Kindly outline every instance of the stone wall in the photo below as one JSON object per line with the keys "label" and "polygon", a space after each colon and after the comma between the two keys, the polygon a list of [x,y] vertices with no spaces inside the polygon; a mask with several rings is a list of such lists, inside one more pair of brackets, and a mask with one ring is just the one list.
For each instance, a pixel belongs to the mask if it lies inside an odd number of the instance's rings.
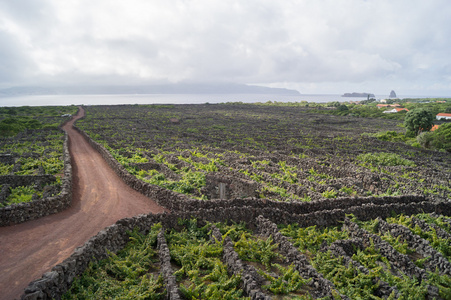
{"label": "stone wall", "polygon": [[[362,250],[365,248],[362,239],[356,238],[352,238],[347,240],[338,240],[334,242],[329,246],[324,245],[321,249],[322,252],[330,251],[332,255],[337,258],[341,257],[345,265],[348,267],[351,265],[353,266],[361,272],[365,274],[370,274],[370,270],[352,258],[358,249]],[[377,287],[374,292],[374,295],[384,299],[388,299],[393,292],[396,300],[399,298],[399,292],[397,288],[389,285],[389,284],[378,277],[375,277],[372,282],[379,287]]]}
{"label": "stone wall", "polygon": [[401,225],[388,223],[378,217],[378,230],[381,232],[389,232],[394,238],[400,237],[411,249],[415,249],[417,253],[423,256],[428,258],[424,263],[424,267],[429,271],[433,272],[437,269],[443,276],[443,274],[451,276],[451,263],[438,251],[433,248],[428,241],[415,234],[408,228]]}
{"label": "stone wall", "polygon": [[[21,203],[0,208],[0,226],[7,226],[24,222],[42,217],[48,215],[57,213],[65,209],[70,206],[72,199],[72,171],[71,158],[69,152],[69,140],[66,133],[63,149],[64,169],[64,176],[62,180],[62,187],[59,195],[51,197],[46,197],[31,202]],[[0,177],[0,184],[10,184],[12,187],[24,185],[45,184],[55,181],[55,177],[51,175],[33,176],[19,176],[9,175]]]}
{"label": "stone wall", "polygon": [[157,237],[157,246],[159,253],[160,263],[161,269],[160,273],[161,273],[165,281],[166,288],[167,294],[167,298],[171,300],[179,300],[180,298],[178,291],[176,280],[171,264],[171,258],[170,253],[163,231],[160,231]]}
{"label": "stone wall", "polygon": [[206,186],[204,189],[208,199],[239,199],[257,196],[257,184],[254,182],[230,176],[219,174],[208,174],[206,177]]}
{"label": "stone wall", "polygon": [[[74,126],[74,127],[101,155],[118,176],[124,180],[124,182],[132,188],[155,201],[160,205],[172,211],[194,211],[200,209],[217,209],[231,207],[249,206],[257,208],[263,208],[278,209],[290,212],[296,214],[302,214],[314,211],[339,208],[345,208],[370,204],[380,205],[393,203],[406,204],[423,202],[427,200],[424,196],[410,195],[378,197],[345,197],[333,199],[325,199],[308,202],[280,202],[267,199],[249,198],[242,199],[238,198],[225,200],[223,199],[215,199],[207,201],[201,201],[192,199],[186,195],[177,193],[143,181],[130,174],[121,164],[117,162],[111,154],[100,144],[91,139],[85,132]],[[230,190],[231,184],[239,185],[237,180],[233,181],[228,177],[223,179]],[[243,188],[239,187],[238,192],[245,191],[251,193],[253,188],[242,183]],[[210,189],[214,189],[214,184],[220,184],[221,178],[213,176],[212,183]],[[237,195],[233,192],[228,192],[229,195]]]}
{"label": "stone wall", "polygon": [[[432,202],[422,197],[416,196],[349,198],[329,199],[305,203],[291,202],[286,203],[254,198],[223,200],[199,201],[191,199],[185,195],[179,194],[144,182],[129,174],[111,155],[104,147],[91,139],[82,131],[75,127],[100,154],[112,168],[129,186],[154,200],[159,204],[171,210],[171,214],[150,214],[122,219],[101,231],[82,246],[76,249],[70,257],[54,267],[40,278],[30,283],[21,299],[59,299],[70,287],[75,277],[81,275],[90,262],[99,260],[107,257],[109,251],[115,253],[123,248],[129,240],[127,232],[137,228],[144,234],[148,233],[152,225],[156,223],[161,223],[165,229],[176,228],[178,223],[178,219],[195,218],[200,222],[246,222],[250,228],[256,229],[260,226],[257,218],[261,216],[270,221],[277,224],[298,223],[300,227],[314,226],[329,226],[343,224],[347,214],[351,213],[361,220],[374,219],[378,217],[386,218],[394,214],[402,213],[409,215],[424,212],[451,216],[451,202]],[[172,291],[174,281],[166,279],[165,283],[170,283]]]}
{"label": "stone wall", "polygon": [[338,209],[318,211],[305,214],[295,214],[277,209],[267,208],[258,208],[246,206],[242,207],[233,207],[217,209],[201,209],[189,212],[176,212],[169,214],[153,214],[141,215],[131,218],[122,219],[101,231],[90,239],[82,246],[76,249],[72,255],[61,263],[53,267],[51,271],[44,274],[41,278],[31,282],[22,295],[22,299],[59,299],[70,287],[75,277],[81,275],[91,261],[96,261],[107,257],[107,250],[115,253],[123,248],[129,240],[127,232],[137,227],[141,233],[147,234],[154,223],[161,223],[165,229],[178,227],[178,219],[197,218],[199,223],[203,221],[218,222],[246,222],[250,228],[258,228],[259,225],[257,219],[260,215],[274,223],[297,223],[301,226],[328,226],[342,224],[345,219],[347,213],[354,213],[358,219],[374,219],[380,216],[384,218],[389,217],[392,211],[408,215],[423,212],[436,212],[447,215],[451,215],[451,203],[442,203],[420,202],[409,205],[398,203],[379,205],[372,204],[344,209]]}
{"label": "stone wall", "polygon": [[351,237],[357,239],[361,239],[364,243],[369,244],[373,243],[375,248],[379,250],[381,254],[387,258],[391,264],[400,269],[404,271],[405,274],[411,278],[415,278],[421,282],[423,280],[427,278],[427,274],[426,271],[416,266],[414,262],[412,262],[408,256],[397,251],[387,242],[377,235],[369,232],[359,226],[347,218],[345,220],[344,227]]}
{"label": "stone wall", "polygon": [[266,237],[272,236],[274,242],[278,244],[279,251],[286,257],[288,263],[293,265],[295,268],[303,278],[310,278],[312,279],[309,284],[312,290],[311,292],[316,297],[314,298],[333,297],[333,293],[332,290],[336,288],[333,283],[323,277],[309,262],[306,256],[300,253],[298,249],[290,242],[288,238],[281,234],[278,229],[276,224],[260,216],[257,219],[259,232]]}
{"label": "stone wall", "polygon": [[15,157],[13,155],[9,154],[0,154],[0,163],[9,164],[14,164],[15,162]]}
{"label": "stone wall", "polygon": [[[237,253],[234,248],[234,244],[230,237],[225,237],[223,244],[223,260],[227,267],[229,273],[237,276],[241,277],[241,282],[243,286],[243,289],[246,293],[252,300],[256,299],[261,300],[270,300],[271,298],[266,295],[261,289],[262,285],[262,281],[261,277],[254,268],[244,264]],[[218,228],[214,224],[211,227],[211,234],[210,239],[214,242],[223,240],[223,237]]]}
{"label": "stone wall", "polygon": [[39,186],[53,183],[56,181],[56,177],[53,175],[2,175],[4,176],[0,176],[0,185],[7,184],[11,186],[13,188],[20,186],[39,185]]}

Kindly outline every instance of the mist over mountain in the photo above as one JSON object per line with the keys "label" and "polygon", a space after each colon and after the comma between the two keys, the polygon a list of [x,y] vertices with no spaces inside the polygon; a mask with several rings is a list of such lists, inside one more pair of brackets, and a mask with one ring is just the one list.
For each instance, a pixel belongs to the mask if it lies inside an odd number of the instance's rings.
{"label": "mist over mountain", "polygon": [[118,85],[110,86],[106,85],[102,86],[55,86],[51,87],[33,86],[16,87],[0,89],[0,96],[40,95],[85,95],[108,94],[272,94],[295,95],[301,94],[296,90],[281,88],[273,88],[261,86],[250,85],[229,83],[230,84],[218,83],[178,83],[176,84],[142,85],[132,86],[122,86]]}

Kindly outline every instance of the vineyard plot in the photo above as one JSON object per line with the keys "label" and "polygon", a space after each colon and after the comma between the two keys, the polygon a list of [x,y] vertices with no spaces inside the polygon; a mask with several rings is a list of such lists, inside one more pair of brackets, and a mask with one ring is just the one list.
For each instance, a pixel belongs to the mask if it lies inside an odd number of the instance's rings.
{"label": "vineyard plot", "polygon": [[[172,228],[164,228],[159,224],[152,225],[145,236],[137,231],[130,232],[130,241],[124,249],[104,260],[91,264],[82,276],[75,281],[64,299],[97,299],[101,298],[142,299],[163,299],[168,291],[168,276],[174,279],[175,291],[173,297],[183,299],[306,299],[322,298],[337,299],[420,299],[437,298],[449,299],[451,288],[450,276],[437,269],[431,270],[423,265],[425,260],[414,245],[407,246],[403,239],[408,239],[408,234],[399,238],[391,237],[382,230],[378,230],[381,220],[376,219],[364,222],[350,216],[343,226],[322,228],[313,227],[301,227],[297,224],[277,225],[260,216],[252,226],[245,223],[213,223],[196,219],[179,219],[178,224]],[[157,264],[162,247],[158,252],[157,235],[159,244],[163,238],[169,252],[171,275],[160,270],[164,264]],[[449,217],[420,214],[412,217],[425,220],[428,225],[450,219]],[[406,216],[398,215],[386,220],[393,223],[406,221]],[[416,243],[420,245],[427,241],[421,237]],[[440,251],[440,245],[430,245],[436,251]],[[411,252],[405,256],[406,250]]]}
{"label": "vineyard plot", "polygon": [[397,121],[389,120],[323,115],[311,113],[308,108],[228,104],[212,105],[181,105],[91,106],[86,109],[87,117],[76,124],[92,138],[104,146],[131,174],[144,181],[198,199],[224,199],[254,197],[282,201],[309,201],[327,198],[410,195],[423,195],[434,200],[445,200],[450,198],[451,190],[450,182],[451,164],[449,153],[428,151],[398,143],[382,141],[365,134],[399,129]]}
{"label": "vineyard plot", "polygon": [[65,136],[63,131],[59,127],[63,121],[67,121],[69,117],[60,117],[65,113],[73,114],[78,110],[75,106],[69,107],[34,107],[0,108],[0,207],[24,202],[28,202],[57,195],[61,192],[62,180],[64,168],[63,151]]}
{"label": "vineyard plot", "polygon": [[151,228],[149,234],[145,236],[136,231],[130,233],[130,241],[125,248],[116,254],[111,253],[109,257],[96,264],[90,264],[82,278],[75,280],[70,291],[62,299],[110,299],[114,298],[127,299],[165,299],[166,291],[164,287],[163,277],[160,274],[160,267],[158,261],[158,252],[156,248],[157,236],[162,227],[157,224]]}

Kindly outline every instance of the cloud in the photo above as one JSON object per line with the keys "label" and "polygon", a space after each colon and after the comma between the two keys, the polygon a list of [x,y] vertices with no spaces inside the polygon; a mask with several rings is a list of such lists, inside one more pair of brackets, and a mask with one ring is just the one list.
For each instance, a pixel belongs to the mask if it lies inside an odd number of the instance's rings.
{"label": "cloud", "polygon": [[5,45],[0,48],[0,86],[5,85],[16,81],[23,80],[33,67],[33,63],[23,51],[23,45],[17,42],[14,37],[4,32],[0,32],[0,45]]}
{"label": "cloud", "polygon": [[151,1],[137,0],[122,1],[52,0],[30,0],[10,1],[2,0],[0,4],[0,30],[1,52],[0,83],[32,81],[83,83],[93,81],[117,83],[132,82],[221,81],[271,85],[284,83],[313,89],[347,83],[355,86],[399,82],[401,88],[411,84],[426,87],[449,87],[451,60],[449,56],[451,29],[448,25],[451,8],[447,0],[416,1],[362,0],[285,1],[253,0],[246,1],[192,0]]}

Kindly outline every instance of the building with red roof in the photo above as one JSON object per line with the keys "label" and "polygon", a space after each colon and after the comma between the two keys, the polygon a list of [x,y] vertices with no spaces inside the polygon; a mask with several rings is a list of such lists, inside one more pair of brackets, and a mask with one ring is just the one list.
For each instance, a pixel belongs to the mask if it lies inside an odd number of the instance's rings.
{"label": "building with red roof", "polygon": [[409,111],[408,109],[404,108],[393,108],[392,110],[388,110],[383,112],[384,113],[397,113],[401,111]]}
{"label": "building with red roof", "polygon": [[434,125],[431,129],[430,131],[434,131],[438,129],[440,126],[441,125]]}
{"label": "building with red roof", "polygon": [[436,115],[436,119],[439,120],[451,120],[451,113],[440,113]]}

